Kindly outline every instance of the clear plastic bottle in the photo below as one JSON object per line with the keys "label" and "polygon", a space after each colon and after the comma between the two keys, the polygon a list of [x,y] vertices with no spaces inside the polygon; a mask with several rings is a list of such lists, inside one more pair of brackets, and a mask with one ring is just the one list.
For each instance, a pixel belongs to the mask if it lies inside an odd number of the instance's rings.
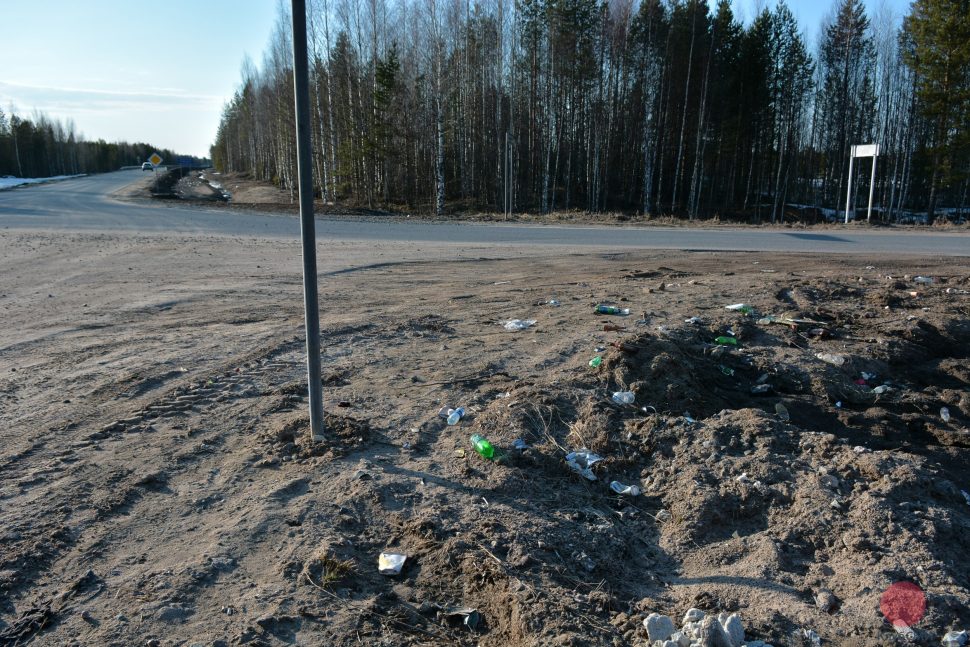
{"label": "clear plastic bottle", "polygon": [[635,394],[631,391],[617,391],[612,394],[612,399],[615,403],[620,404],[632,404],[635,399]]}
{"label": "clear plastic bottle", "polygon": [[454,425],[458,423],[465,415],[465,411],[463,407],[460,407],[453,410],[450,414],[447,419],[447,425]]}
{"label": "clear plastic bottle", "polygon": [[834,354],[830,353],[817,353],[816,356],[819,359],[825,362],[836,366],[840,366],[844,365],[846,360],[844,356]]}
{"label": "clear plastic bottle", "polygon": [[492,459],[494,456],[494,447],[485,437],[479,434],[475,434],[470,437],[470,440],[476,452],[486,459]]}
{"label": "clear plastic bottle", "polygon": [[950,410],[946,407],[942,407],[940,410],[940,416],[944,423],[948,423],[951,418]]}

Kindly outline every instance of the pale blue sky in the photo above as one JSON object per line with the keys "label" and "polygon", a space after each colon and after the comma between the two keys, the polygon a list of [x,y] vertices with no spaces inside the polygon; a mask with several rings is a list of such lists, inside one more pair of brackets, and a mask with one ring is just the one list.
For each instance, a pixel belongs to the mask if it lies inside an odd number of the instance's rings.
{"label": "pale blue sky", "polygon": [[11,102],[20,114],[29,116],[35,108],[61,120],[71,118],[88,139],[144,141],[185,154],[207,155],[216,130],[223,105],[238,85],[244,52],[259,62],[276,18],[276,2],[269,0],[0,0],[0,105],[6,113]]}
{"label": "pale blue sky", "polygon": [[[814,54],[816,41],[821,24],[833,11],[837,0],[785,0],[799,22],[809,42],[810,49]],[[912,0],[864,0],[867,14],[871,22],[880,11],[888,11],[895,19],[897,24],[901,23],[902,17],[908,10]],[[762,7],[773,8],[779,0],[732,0],[732,6],[737,17],[745,24],[749,24]],[[709,0],[709,5],[716,6],[715,0]]]}
{"label": "pale blue sky", "polygon": [[[241,62],[246,53],[259,64],[277,16],[277,0],[0,0],[0,105],[6,113],[12,103],[19,114],[28,116],[36,109],[61,120],[73,119],[77,129],[89,139],[144,141],[185,154],[208,155],[224,104],[239,85]],[[815,38],[821,19],[831,11],[834,0],[788,0],[811,41]],[[732,0],[739,18],[749,22],[761,5],[774,6],[776,0]],[[900,16],[908,6],[908,0],[865,0],[871,14],[882,2]]]}

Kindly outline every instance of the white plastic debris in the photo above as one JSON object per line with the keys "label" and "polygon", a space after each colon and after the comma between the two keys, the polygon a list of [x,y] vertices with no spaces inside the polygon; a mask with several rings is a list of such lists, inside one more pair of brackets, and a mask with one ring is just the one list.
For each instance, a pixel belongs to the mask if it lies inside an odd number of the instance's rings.
{"label": "white plastic debris", "polygon": [[830,353],[817,353],[816,358],[827,363],[837,366],[841,366],[845,364],[846,359],[844,356]]}
{"label": "white plastic debris", "polygon": [[660,641],[666,641],[677,629],[669,616],[652,613],[643,621],[643,625],[647,631],[650,642]]}
{"label": "white plastic debris", "polygon": [[378,564],[379,573],[383,575],[399,575],[407,558],[406,555],[394,553],[380,553]]}
{"label": "white plastic debris", "polygon": [[567,454],[566,459],[567,465],[574,471],[588,480],[593,481],[597,480],[597,478],[591,469],[593,465],[604,458],[585,449]]}
{"label": "white plastic debris", "polygon": [[960,631],[950,631],[945,634],[941,641],[942,647],[964,647],[968,642],[968,634],[966,630]]}
{"label": "white plastic debris", "polygon": [[916,637],[915,631],[906,623],[900,619],[896,619],[892,625],[894,630],[906,640],[909,641],[914,641]]}
{"label": "white plastic debris", "polygon": [[631,391],[617,391],[612,394],[612,399],[615,403],[620,404],[632,404],[635,399],[635,394]]}
{"label": "white plastic debris", "polygon": [[744,641],[744,630],[740,615],[735,613],[730,615],[722,613],[719,617],[719,621],[726,634],[729,636],[733,647],[741,647]]}
{"label": "white plastic debris", "polygon": [[940,410],[940,416],[944,423],[949,423],[951,416],[949,409],[946,407],[942,407]]}
{"label": "white plastic debris", "polygon": [[504,323],[504,328],[509,331],[517,331],[526,329],[536,324],[536,320],[527,320],[513,319]]}
{"label": "white plastic debris", "polygon": [[684,319],[685,323],[694,324],[699,324],[703,323],[701,318],[696,316],[693,316],[685,320]]}
{"label": "white plastic debris", "polygon": [[740,643],[736,644],[717,619],[712,616],[707,616],[700,623],[700,628],[695,642],[701,645],[707,645],[721,647],[740,647]]}
{"label": "white plastic debris", "polygon": [[639,496],[641,493],[641,489],[635,485],[625,485],[615,480],[610,483],[611,490],[618,494],[632,496]]}
{"label": "white plastic debris", "polygon": [[921,284],[933,284],[935,280],[931,277],[917,276],[914,278],[914,282]]}

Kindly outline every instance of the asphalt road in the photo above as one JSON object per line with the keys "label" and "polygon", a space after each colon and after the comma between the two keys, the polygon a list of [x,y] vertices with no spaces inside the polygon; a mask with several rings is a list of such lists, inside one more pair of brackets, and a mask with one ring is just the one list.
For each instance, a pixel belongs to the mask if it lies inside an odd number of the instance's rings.
{"label": "asphalt road", "polygon": [[[753,229],[571,226],[437,223],[317,218],[317,240],[391,241],[500,246],[560,246],[583,248],[715,250],[949,256],[970,256],[970,237],[965,233],[908,231],[841,231],[837,229],[806,231]],[[109,194],[144,176],[141,170],[132,170],[0,191],[0,228],[76,231],[146,232],[274,237],[299,237],[299,220],[293,216],[188,207],[172,203],[131,202],[112,199]]]}

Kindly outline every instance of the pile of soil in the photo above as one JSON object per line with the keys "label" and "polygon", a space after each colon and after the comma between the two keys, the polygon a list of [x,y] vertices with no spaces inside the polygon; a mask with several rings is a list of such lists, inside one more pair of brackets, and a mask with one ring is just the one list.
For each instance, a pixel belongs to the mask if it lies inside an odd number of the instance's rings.
{"label": "pile of soil", "polygon": [[[808,646],[813,632],[829,644],[903,644],[879,605],[891,585],[912,582],[926,598],[925,612],[911,625],[919,644],[937,644],[946,630],[970,628],[970,482],[966,469],[970,439],[970,268],[965,261],[853,259],[784,255],[665,252],[442,262],[378,263],[328,276],[321,290],[327,441],[310,442],[307,416],[297,242],[163,237],[149,239],[3,233],[0,240],[11,253],[0,269],[12,279],[0,302],[12,326],[0,333],[0,505],[0,645],[543,645],[646,645],[643,619],[652,611],[679,619],[688,608],[741,614],[747,639]],[[566,465],[565,454],[583,449],[601,456],[589,481]],[[380,575],[377,558],[384,551],[408,556],[399,576]],[[477,455],[468,440],[478,432],[497,447],[492,461]],[[449,427],[438,411],[461,405],[468,411],[461,423]],[[625,318],[594,313],[600,301],[632,309]],[[501,324],[512,318],[537,320],[526,330],[508,333]],[[104,268],[97,277],[70,271],[78,262]],[[615,493],[611,481],[643,489],[636,497]],[[138,286],[126,271],[135,266],[154,283]],[[614,391],[633,391],[632,405],[613,402]],[[50,249],[67,243],[73,252],[51,260]],[[740,301],[752,306],[748,314],[724,308]]]}

